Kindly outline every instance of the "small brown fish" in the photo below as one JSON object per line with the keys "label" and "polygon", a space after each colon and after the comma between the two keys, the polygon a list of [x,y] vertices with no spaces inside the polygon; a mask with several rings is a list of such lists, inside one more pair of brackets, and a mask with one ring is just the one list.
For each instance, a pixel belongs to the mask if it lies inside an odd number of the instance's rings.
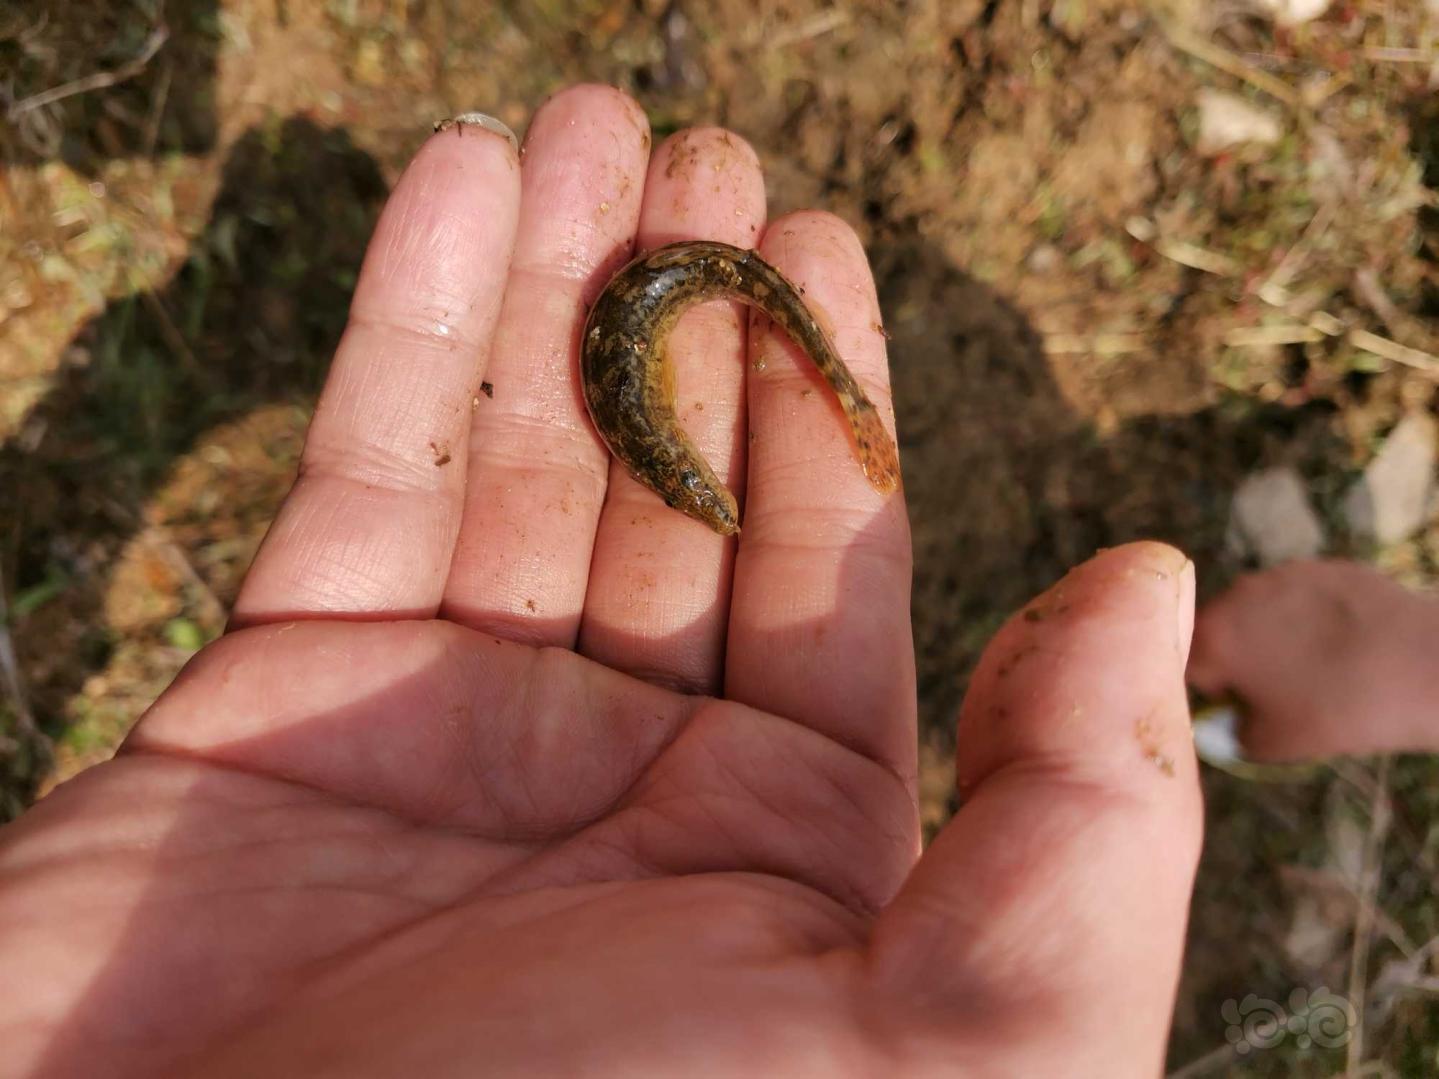
{"label": "small brown fish", "polygon": [[807,354],[831,386],[854,433],[861,467],[875,489],[888,494],[899,486],[898,451],[877,413],[794,286],[754,252],[712,241],[685,241],[661,247],[630,262],[609,281],[589,312],[582,343],[581,369],[584,394],[592,420],[608,448],[640,482],[656,492],[667,504],[727,535],[740,531],[736,501],[680,428],[676,414],[673,372],[665,354],[669,334],[683,312],[695,303],[730,295],[758,308],[781,327]]}

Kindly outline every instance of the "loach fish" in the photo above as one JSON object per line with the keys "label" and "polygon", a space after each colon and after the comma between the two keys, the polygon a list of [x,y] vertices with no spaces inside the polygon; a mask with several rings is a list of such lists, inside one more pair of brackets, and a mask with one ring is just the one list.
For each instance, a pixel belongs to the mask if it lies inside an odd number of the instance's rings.
{"label": "loach fish", "polygon": [[739,532],[737,502],[681,429],[676,415],[673,370],[665,355],[669,334],[686,308],[709,299],[732,296],[757,308],[779,325],[815,364],[833,390],[853,432],[862,469],[875,489],[888,494],[899,486],[898,451],[875,409],[792,284],[753,251],[714,241],[683,241],[658,248],[637,258],[615,274],[591,308],[584,329],[581,353],[582,388],[591,418],[608,448],[639,481],[657,493],[667,504],[727,535]]}

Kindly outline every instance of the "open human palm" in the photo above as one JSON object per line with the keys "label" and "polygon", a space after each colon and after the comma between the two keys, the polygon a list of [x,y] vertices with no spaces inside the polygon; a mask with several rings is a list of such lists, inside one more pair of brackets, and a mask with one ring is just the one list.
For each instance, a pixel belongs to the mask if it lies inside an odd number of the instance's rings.
{"label": "open human palm", "polygon": [[1152,1074],[1162,1058],[1198,841],[1199,809],[1182,682],[1193,604],[1192,570],[1177,551],[1149,543],[1109,551],[1077,570],[1000,631],[974,677],[960,728],[961,814],[920,858],[908,530],[902,500],[869,487],[824,384],[782,335],[724,302],[692,311],[671,339],[681,421],[745,506],[741,537],[723,537],[666,507],[611,461],[584,416],[574,359],[587,302],[634,249],[697,236],[757,247],[825,313],[844,359],[888,416],[888,373],[873,285],[857,238],[832,216],[799,212],[766,224],[763,178],[750,148],[718,128],[680,132],[652,153],[644,113],[615,90],[577,86],[538,111],[522,152],[481,123],[453,124],[429,139],[400,181],[377,228],[295,486],[247,578],[229,635],[202,651],[138,725],[118,757],[70,782],[0,835],[0,1070],[7,1074],[401,1075]]}

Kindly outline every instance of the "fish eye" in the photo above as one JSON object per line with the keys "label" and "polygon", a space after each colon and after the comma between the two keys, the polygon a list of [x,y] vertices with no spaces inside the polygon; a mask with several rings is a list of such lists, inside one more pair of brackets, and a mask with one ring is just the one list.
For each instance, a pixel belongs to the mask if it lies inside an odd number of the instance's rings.
{"label": "fish eye", "polygon": [[699,487],[700,481],[698,474],[694,470],[686,469],[680,474],[680,480],[684,487],[691,491],[695,490]]}

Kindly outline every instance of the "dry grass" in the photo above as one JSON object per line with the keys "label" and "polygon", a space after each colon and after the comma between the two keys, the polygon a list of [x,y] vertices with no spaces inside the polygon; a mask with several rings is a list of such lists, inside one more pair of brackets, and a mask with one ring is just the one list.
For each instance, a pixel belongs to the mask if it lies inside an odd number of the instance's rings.
{"label": "dry grass", "polygon": [[[1333,525],[1338,496],[1405,408],[1433,408],[1439,352],[1439,17],[1430,3],[1338,0],[1318,23],[1278,29],[1236,3],[1063,0],[821,4],[804,0],[686,4],[660,0],[422,5],[379,0],[135,0],[111,5],[58,0],[0,16],[0,592],[0,817],[17,814],[37,789],[105,755],[188,655],[213,635],[291,473],[309,408],[382,190],[434,118],[480,106],[518,127],[549,90],[584,77],[621,84],[645,104],[658,135],[695,121],[729,123],[760,149],[776,208],[824,204],[859,225],[880,267],[900,379],[909,469],[959,460],[966,476],[915,473],[916,615],[924,698],[927,823],[945,818],[950,717],[964,673],[1003,614],[1092,546],[1156,532],[1185,542],[1212,584],[1237,568],[1221,547],[1228,493],[1248,468],[1278,460],[1299,462]],[[1426,1074],[1439,1048],[1434,992],[1437,769],[1416,759],[1272,786],[1208,775],[1209,833],[1172,1056],[1189,1074]],[[1240,1059],[1226,1040],[1222,1001],[1322,985],[1368,1001],[1361,1041],[1328,1053],[1289,1044]],[[1236,94],[1276,119],[1280,139],[1207,157],[1197,149],[1198,94],[1207,88]],[[1335,547],[1372,557],[1411,584],[1433,584],[1439,564],[1439,528],[1386,551],[1359,551],[1337,527]],[[992,299],[995,292],[1031,314],[1034,328]]]}

